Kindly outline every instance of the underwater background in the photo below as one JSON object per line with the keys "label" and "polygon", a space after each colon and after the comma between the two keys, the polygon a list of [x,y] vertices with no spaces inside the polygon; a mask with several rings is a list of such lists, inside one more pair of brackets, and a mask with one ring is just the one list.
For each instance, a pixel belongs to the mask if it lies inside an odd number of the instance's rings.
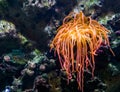
{"label": "underwater background", "polygon": [[[120,92],[120,0],[63,0],[0,0],[0,92]],[[50,45],[57,33],[57,30],[63,23],[64,18],[70,13],[73,12],[79,13],[81,10],[85,16],[89,16],[108,29],[110,32],[108,36],[110,43],[110,47],[105,45],[101,45],[96,52],[97,54],[95,57],[95,65],[94,78],[92,78],[92,72],[84,70],[84,88],[83,86],[84,91],[78,90],[78,85],[76,79],[76,73],[73,73],[72,78],[68,81],[66,71],[62,69],[59,60],[58,55],[54,53],[54,49],[50,49]],[[111,48],[115,55],[114,56],[108,48]]]}

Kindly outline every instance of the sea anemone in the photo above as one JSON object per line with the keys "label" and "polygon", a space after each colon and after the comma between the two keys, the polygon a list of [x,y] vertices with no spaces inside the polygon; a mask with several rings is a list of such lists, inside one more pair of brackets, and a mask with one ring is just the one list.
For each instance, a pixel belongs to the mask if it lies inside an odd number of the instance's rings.
{"label": "sea anemone", "polygon": [[106,29],[103,25],[99,24],[96,20],[91,19],[90,17],[87,17],[81,12],[77,14],[73,13],[71,13],[66,17],[64,18],[63,23],[59,28],[58,27],[57,33],[55,37],[50,45],[51,49],[55,48],[54,49],[56,53],[57,52],[58,57],[62,68],[63,69],[65,70],[67,75],[68,81],[72,78],[72,74],[74,73],[76,74],[76,78],[78,85],[79,89],[83,92],[84,85],[84,70],[91,71],[92,73],[92,77],[94,77],[95,62],[94,57],[96,54],[97,56],[96,51],[98,50],[102,43],[103,43],[110,47],[108,36],[108,34],[110,31]]}

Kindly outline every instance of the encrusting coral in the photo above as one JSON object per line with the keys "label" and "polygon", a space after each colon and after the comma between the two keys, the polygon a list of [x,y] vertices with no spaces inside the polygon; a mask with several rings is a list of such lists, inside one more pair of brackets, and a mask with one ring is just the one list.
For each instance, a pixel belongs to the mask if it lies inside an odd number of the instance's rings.
{"label": "encrusting coral", "polygon": [[[72,78],[72,74],[75,73],[76,73],[76,78],[78,85],[79,89],[83,92],[84,85],[84,70],[88,70],[92,72],[92,77],[94,77],[95,62],[94,57],[96,55],[96,51],[98,50],[102,43],[106,44],[108,47],[110,46],[108,37],[108,33],[111,32],[105,28],[105,27],[100,24],[95,20],[94,20],[89,17],[87,17],[81,12],[77,14],[73,13],[70,13],[68,16],[64,18],[62,26],[59,27],[57,31],[58,32],[50,45],[51,49],[53,49],[54,48],[57,53],[59,60],[60,63],[62,68],[63,69],[65,70],[68,78],[68,83],[71,78]],[[110,51],[112,51],[111,48]]]}

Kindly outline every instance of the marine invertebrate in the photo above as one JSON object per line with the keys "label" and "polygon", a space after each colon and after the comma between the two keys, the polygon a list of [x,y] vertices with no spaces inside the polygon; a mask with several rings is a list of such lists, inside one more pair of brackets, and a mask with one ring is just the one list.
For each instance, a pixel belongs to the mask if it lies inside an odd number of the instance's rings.
{"label": "marine invertebrate", "polygon": [[0,20],[0,34],[3,35],[4,34],[5,35],[7,33],[11,34],[10,33],[12,32],[14,37],[15,33],[16,35],[16,30],[15,25],[11,22],[4,20]]}
{"label": "marine invertebrate", "polygon": [[56,4],[56,0],[26,0],[25,4],[24,2],[25,7],[27,6],[31,6],[35,7],[33,6],[40,8],[45,8],[43,7],[50,8],[54,5]]}
{"label": "marine invertebrate", "polygon": [[7,55],[3,57],[4,61],[9,62],[11,59],[11,57]]}
{"label": "marine invertebrate", "polygon": [[57,30],[58,32],[50,45],[51,49],[53,49],[54,48],[57,53],[59,60],[60,63],[62,68],[63,69],[65,70],[68,78],[68,83],[71,78],[72,78],[72,74],[75,73],[76,73],[76,78],[78,85],[79,89],[83,92],[84,82],[84,70],[87,70],[92,72],[92,78],[94,75],[95,63],[94,56],[97,55],[96,52],[99,48],[102,43],[107,44],[105,45],[110,46],[108,37],[108,33],[111,32],[104,27],[105,26],[100,25],[97,21],[92,19],[89,17],[83,16],[85,15],[81,12],[77,14],[73,13],[70,13],[63,21],[62,27],[61,25]]}

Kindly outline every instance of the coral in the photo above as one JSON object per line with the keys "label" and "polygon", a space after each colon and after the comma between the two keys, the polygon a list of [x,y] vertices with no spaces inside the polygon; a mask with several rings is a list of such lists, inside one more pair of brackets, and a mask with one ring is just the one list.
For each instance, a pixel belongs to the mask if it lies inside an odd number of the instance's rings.
{"label": "coral", "polygon": [[16,35],[16,30],[15,25],[11,22],[4,20],[0,20],[0,37],[4,37],[8,35],[9,34],[11,36],[15,37]]}
{"label": "coral", "polygon": [[50,85],[50,92],[61,92],[61,80],[60,76],[58,76],[56,71],[50,71],[52,72],[48,73],[48,81]]}
{"label": "coral", "polygon": [[45,92],[49,92],[49,89],[50,85],[49,85],[47,80],[45,80],[47,79],[41,76],[37,76],[34,81],[34,84],[33,89],[38,92],[45,90],[43,91]]}
{"label": "coral", "polygon": [[77,0],[77,4],[78,3],[74,9],[75,13],[77,10],[77,12],[83,10],[85,14],[91,14],[89,15],[93,14],[98,11],[99,8],[102,7],[102,1],[100,0]]}
{"label": "coral", "polygon": [[40,8],[44,8],[45,7],[49,8],[54,5],[55,5],[56,1],[57,0],[39,0],[41,1],[37,0],[28,0],[24,3],[26,4],[27,2],[27,6],[35,6]]}
{"label": "coral", "polygon": [[[89,17],[83,16],[85,15],[81,12],[77,14],[74,13],[70,13],[63,21],[63,25],[59,27],[57,31],[59,32],[57,34],[50,45],[51,49],[55,48],[55,53],[56,51],[59,59],[59,61],[63,70],[65,70],[68,78],[68,83],[71,78],[72,78],[72,74],[75,73],[77,74],[77,78],[76,78],[78,85],[79,89],[83,92],[84,82],[84,70],[91,71],[92,73],[92,77],[94,77],[95,62],[94,57],[96,54],[97,56],[96,51],[98,50],[102,43],[103,43],[109,47],[110,47],[108,36],[108,33],[111,32],[104,27],[105,26],[100,25],[97,21],[92,19]],[[110,51],[112,52],[111,48]]]}
{"label": "coral", "polygon": [[[34,41],[36,44],[37,49],[41,50],[41,52],[43,52],[49,50],[48,43],[50,39],[53,34],[53,30],[56,30],[56,25],[60,26],[59,25],[62,19],[64,18],[65,14],[68,14],[71,9],[72,11],[73,5],[73,4],[76,5],[72,2],[76,2],[72,0],[0,0],[0,19],[3,20],[9,21],[9,23],[13,23],[16,27],[16,31],[20,33],[18,36],[22,38],[21,40],[22,42],[26,42],[27,40]],[[8,26],[10,26],[9,24]],[[43,43],[44,41],[44,45]],[[28,48],[27,50],[29,50]]]}
{"label": "coral", "polygon": [[22,65],[27,64],[25,63],[29,60],[25,58],[25,54],[20,50],[16,49],[13,49],[12,52],[4,54],[3,56],[4,62],[9,62]]}

